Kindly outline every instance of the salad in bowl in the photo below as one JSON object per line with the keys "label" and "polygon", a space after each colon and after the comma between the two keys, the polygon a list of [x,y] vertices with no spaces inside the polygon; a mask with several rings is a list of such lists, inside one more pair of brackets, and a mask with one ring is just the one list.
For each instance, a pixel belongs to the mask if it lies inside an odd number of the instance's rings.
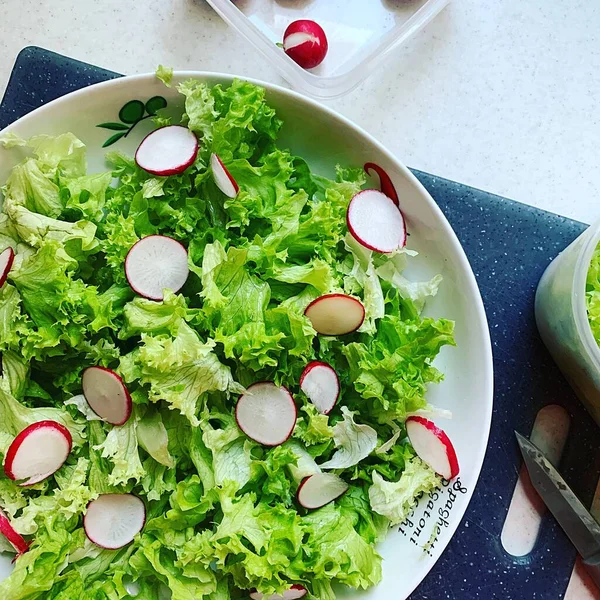
{"label": "salad in bowl", "polygon": [[[426,401],[427,390],[444,376],[432,363],[443,346],[454,345],[454,322],[422,315],[423,307],[444,283],[439,273],[424,281],[409,279],[404,270],[415,259],[399,196],[388,174],[376,165],[339,165],[329,178],[314,173],[306,160],[277,142],[282,121],[266,100],[263,87],[239,79],[222,86],[187,78],[177,85],[186,107],[182,119],[173,120],[156,99],[143,106],[156,127],[131,155],[114,148],[132,130],[126,119],[100,124],[109,133],[106,172],[88,174],[85,144],[70,132],[24,138],[9,133],[1,137],[4,147],[26,153],[4,182],[0,229],[0,351],[0,448],[4,466],[0,479],[0,545],[15,554],[14,571],[0,583],[2,599],[149,599],[335,599],[340,585],[361,590],[376,586],[382,580],[382,559],[377,547],[391,528],[407,519],[421,494],[430,493],[459,474],[459,461],[449,437],[433,422],[449,414]],[[368,186],[368,173],[377,174],[380,190]],[[162,79],[171,86],[171,73],[161,69]]]}

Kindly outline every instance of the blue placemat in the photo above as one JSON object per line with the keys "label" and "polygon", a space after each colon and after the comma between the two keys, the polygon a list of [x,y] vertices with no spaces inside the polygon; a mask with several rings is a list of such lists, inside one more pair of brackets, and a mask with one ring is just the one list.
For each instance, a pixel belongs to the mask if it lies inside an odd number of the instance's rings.
{"label": "blue placemat", "polygon": [[[444,598],[459,600],[500,598],[504,600],[553,599],[563,598],[575,559],[575,552],[566,537],[551,517],[546,517],[535,550],[524,559],[515,559],[502,550],[500,535],[521,462],[513,433],[515,429],[528,434],[538,411],[547,404],[562,404],[571,416],[571,428],[561,467],[566,479],[583,500],[591,501],[600,469],[600,454],[597,450],[598,430],[553,364],[537,333],[533,310],[534,295],[538,280],[551,259],[574,239],[586,226],[580,223],[422,172],[414,171],[447,216],[462,243],[476,275],[485,303],[493,342],[495,377],[495,405],[489,446],[481,477],[466,515],[451,543],[427,578],[412,596],[411,600],[438,600]],[[44,103],[79,88],[120,75],[35,47],[24,48],[17,59],[0,110],[0,129]]]}

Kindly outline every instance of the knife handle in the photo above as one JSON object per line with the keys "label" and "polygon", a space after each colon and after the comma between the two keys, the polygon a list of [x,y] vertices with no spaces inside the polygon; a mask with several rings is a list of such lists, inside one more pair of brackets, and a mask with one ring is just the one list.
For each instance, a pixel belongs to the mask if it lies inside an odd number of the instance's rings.
{"label": "knife handle", "polygon": [[594,556],[586,561],[582,561],[588,573],[600,590],[600,562],[596,556]]}

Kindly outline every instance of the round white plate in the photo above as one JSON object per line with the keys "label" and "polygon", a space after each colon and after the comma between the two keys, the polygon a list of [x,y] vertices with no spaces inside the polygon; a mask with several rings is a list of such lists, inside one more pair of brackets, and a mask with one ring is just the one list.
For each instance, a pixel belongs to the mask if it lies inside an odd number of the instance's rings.
{"label": "round white plate", "polygon": [[[284,123],[279,143],[306,159],[316,172],[332,177],[336,164],[361,166],[366,162],[377,162],[390,174],[398,192],[410,235],[408,245],[419,252],[419,256],[409,261],[407,277],[421,280],[442,272],[444,279],[438,294],[426,307],[426,315],[455,319],[457,348],[444,347],[435,365],[447,375],[442,384],[429,386],[428,401],[453,412],[453,418],[439,423],[454,442],[461,469],[459,477],[438,493],[423,498],[415,512],[402,527],[396,527],[379,549],[384,559],[384,575],[381,585],[366,592],[340,590],[339,597],[378,600],[402,599],[409,595],[433,566],[461,521],[477,481],[485,453],[490,427],[493,397],[492,354],[488,328],[481,297],[472,271],[462,248],[449,224],[431,197],[409,170],[360,127],[314,101],[272,84],[255,82],[267,88],[267,101],[276,108]],[[169,111],[182,114],[182,99],[175,90],[166,88],[152,75],[141,75],[114,80],[89,87],[56,100],[34,111],[4,130],[24,137],[72,132],[87,144],[89,173],[105,170],[103,144],[113,132],[95,126],[100,123],[118,121],[119,110],[129,101],[138,99],[144,102],[158,94],[167,100]],[[148,119],[139,123],[128,136],[110,147],[132,155],[142,138],[154,127]],[[13,166],[24,157],[20,148],[0,149],[0,186]],[[229,84],[231,75],[197,72],[180,72],[174,78],[175,82],[191,77],[214,83]],[[0,555],[0,579],[10,573],[10,558]],[[432,532],[437,526],[439,533],[431,546]]]}

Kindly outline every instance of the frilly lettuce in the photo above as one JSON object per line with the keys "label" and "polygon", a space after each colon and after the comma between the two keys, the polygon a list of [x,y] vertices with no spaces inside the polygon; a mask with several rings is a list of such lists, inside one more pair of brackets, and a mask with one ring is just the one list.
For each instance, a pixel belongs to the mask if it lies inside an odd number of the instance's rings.
{"label": "frilly lettuce", "polygon": [[453,334],[454,326],[453,322],[441,319],[404,320],[396,316],[387,315],[379,322],[377,334],[361,342],[353,342],[344,346],[342,351],[346,358],[355,390],[367,401],[371,403],[371,413],[378,423],[389,423],[395,420],[404,421],[407,414],[426,406],[425,394],[428,383],[441,381],[442,375],[431,363],[443,346],[449,344],[454,344]]}
{"label": "frilly lettuce", "polygon": [[212,454],[212,467],[214,474],[214,481],[219,487],[228,482],[233,482],[241,489],[251,478],[252,461],[251,454],[252,443],[248,441],[231,417],[227,416],[224,423],[221,415],[220,428],[214,429],[208,421],[209,414],[205,411],[204,418],[200,421],[200,426],[203,432],[202,439],[205,446]]}
{"label": "frilly lettuce", "polygon": [[377,472],[373,472],[373,483],[369,489],[369,497],[372,510],[389,519],[392,525],[399,524],[404,520],[416,503],[416,498],[422,493],[426,493],[440,486],[441,480],[434,471],[419,459],[415,457],[406,463],[405,469],[397,482],[388,482]]}
{"label": "frilly lettuce", "polygon": [[586,282],[586,301],[588,318],[592,332],[596,340],[600,345],[600,245],[598,245],[594,251],[588,270]]}
{"label": "frilly lettuce", "polygon": [[125,380],[129,382],[137,380],[149,385],[149,397],[152,402],[166,401],[172,409],[179,410],[194,426],[199,424],[197,414],[202,407],[202,401],[209,392],[241,393],[244,389],[233,380],[230,368],[222,363],[214,352],[215,343],[210,339],[203,344],[196,333],[187,323],[181,322],[178,328],[176,336],[142,334],[140,347],[121,359],[121,367]]}
{"label": "frilly lettuce", "polygon": [[140,459],[136,432],[137,426],[135,418],[131,418],[124,425],[111,428],[103,442],[94,446],[94,450],[100,452],[102,457],[112,463],[112,467],[107,479],[108,484],[112,486],[127,485],[131,479],[137,483],[144,475],[144,469]]}
{"label": "frilly lettuce", "polygon": [[354,414],[346,407],[342,407],[341,411],[343,416],[343,420],[337,422],[333,428],[333,433],[335,444],[337,450],[330,460],[319,465],[321,469],[343,469],[351,467],[355,465],[368,456],[377,447],[377,431],[368,425],[362,424],[357,424],[354,419]]}

